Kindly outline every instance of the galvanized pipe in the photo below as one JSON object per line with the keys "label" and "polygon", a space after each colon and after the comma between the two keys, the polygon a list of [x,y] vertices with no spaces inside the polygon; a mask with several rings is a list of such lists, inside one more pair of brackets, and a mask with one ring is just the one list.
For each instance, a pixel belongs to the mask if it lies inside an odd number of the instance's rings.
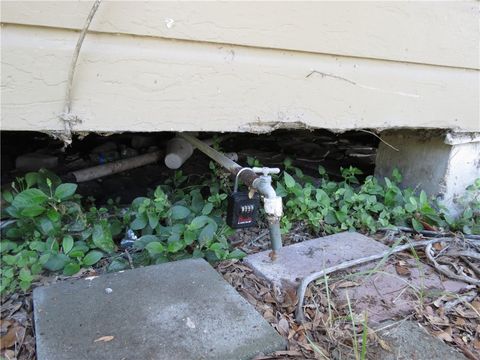
{"label": "galvanized pipe", "polygon": [[[264,201],[268,224],[270,233],[270,237],[273,251],[279,250],[282,246],[280,227],[280,223],[281,211],[272,211],[272,204],[279,203],[275,200],[281,199],[276,194],[272,186],[270,181],[268,181],[266,176],[259,176],[250,169],[246,169],[239,174],[239,178],[244,184],[257,190],[260,194],[264,196]],[[186,140],[199,150],[226,169],[235,177],[242,168],[240,165],[195,137],[185,133],[178,133],[178,136]]]}
{"label": "galvanized pipe", "polygon": [[74,177],[73,181],[80,182],[84,182],[111,175],[121,172],[139,167],[156,162],[161,159],[162,153],[161,151],[157,151],[149,153],[123,159],[105,164],[83,169],[74,171],[67,175],[67,179]]}

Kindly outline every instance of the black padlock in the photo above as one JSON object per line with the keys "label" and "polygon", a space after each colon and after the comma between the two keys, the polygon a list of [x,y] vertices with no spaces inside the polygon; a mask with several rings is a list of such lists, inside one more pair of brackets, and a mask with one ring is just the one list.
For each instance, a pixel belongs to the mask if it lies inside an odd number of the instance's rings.
{"label": "black padlock", "polygon": [[226,223],[232,228],[237,229],[253,227],[257,225],[257,216],[260,203],[260,198],[256,191],[250,199],[248,191],[238,191],[238,175],[240,174],[241,170],[237,173],[237,176],[235,180],[234,191],[227,199],[227,212]]}

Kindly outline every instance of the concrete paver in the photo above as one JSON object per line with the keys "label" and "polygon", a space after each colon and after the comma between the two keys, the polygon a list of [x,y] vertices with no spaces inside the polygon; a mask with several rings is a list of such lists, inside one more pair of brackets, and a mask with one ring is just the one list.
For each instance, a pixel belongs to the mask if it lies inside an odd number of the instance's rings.
{"label": "concrete paver", "polygon": [[280,285],[297,286],[304,277],[314,272],[351,260],[379,253],[388,249],[388,247],[375,240],[358,233],[352,232],[341,233],[306,241],[283,247],[277,252],[275,261],[271,259],[269,250],[247,256],[244,260],[245,264],[253,269],[256,274],[263,277],[272,282]]}
{"label": "concrete paver", "polygon": [[[406,277],[398,275],[395,270],[395,266],[388,263],[367,276],[369,270],[376,268],[378,261],[365,264],[348,270],[356,275],[347,278],[351,284],[346,287],[340,287],[333,295],[337,301],[346,302],[346,292],[357,314],[367,312],[370,324],[375,324],[389,319],[398,318],[412,312],[418,303],[421,296],[439,296],[443,293],[449,292],[457,292],[468,285],[464,283],[441,278],[432,267],[409,258],[407,265],[412,273]],[[387,246],[373,239],[355,232],[344,232],[283,247],[277,253],[277,258],[273,261],[270,256],[270,250],[247,256],[244,261],[255,273],[280,286],[297,286],[304,277],[314,272],[355,259],[379,253],[388,250]]]}
{"label": "concrete paver", "polygon": [[[93,359],[99,360],[164,359],[249,359],[259,353],[266,353],[285,348],[284,340],[206,261],[198,259],[191,259],[100,276],[92,279],[73,280],[35,289],[33,297],[38,360],[70,360]],[[114,338],[109,341],[94,341],[106,336]]]}
{"label": "concrete paver", "polygon": [[442,359],[447,360],[466,360],[465,356],[440,340],[431,335],[417,323],[413,321],[404,321],[397,324],[391,322],[382,324],[381,328],[385,328],[388,324],[392,326],[383,330],[379,331],[378,335],[390,346],[391,351],[386,351],[379,346],[371,347],[367,350],[368,358],[387,360],[437,360]]}

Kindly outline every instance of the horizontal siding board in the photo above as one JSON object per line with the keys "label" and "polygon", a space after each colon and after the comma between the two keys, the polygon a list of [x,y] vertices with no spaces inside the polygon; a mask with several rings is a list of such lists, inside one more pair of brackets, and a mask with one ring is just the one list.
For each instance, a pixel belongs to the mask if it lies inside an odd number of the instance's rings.
{"label": "horizontal siding board", "polygon": [[[74,82],[72,111],[83,120],[73,128],[77,131],[267,131],[280,127],[300,127],[323,128],[339,131],[362,128],[447,128],[466,131],[479,131],[479,72],[474,70],[308,53],[183,41],[172,41],[159,38],[93,33],[86,37],[80,56]],[[79,33],[67,30],[10,25],[4,25],[2,33],[2,130],[63,130],[59,117],[63,107],[69,63]]]}
{"label": "horizontal siding board", "polygon": [[[157,1],[145,2],[129,1],[125,2],[105,1],[101,5],[91,25],[93,31],[211,42],[349,56],[479,69],[479,47],[480,37],[478,1],[438,1],[434,2],[376,1],[304,2],[300,1],[276,2],[261,1],[257,2],[240,1],[234,2],[179,2]],[[2,22],[74,29],[81,29],[92,3],[80,1],[40,1],[36,2],[16,1],[4,2],[0,3],[2,8]]]}

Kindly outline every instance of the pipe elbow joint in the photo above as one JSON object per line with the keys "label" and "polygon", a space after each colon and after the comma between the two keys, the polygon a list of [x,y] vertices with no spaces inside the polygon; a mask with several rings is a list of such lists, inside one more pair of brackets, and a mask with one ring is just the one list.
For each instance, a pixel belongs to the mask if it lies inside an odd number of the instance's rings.
{"label": "pipe elbow joint", "polygon": [[255,179],[252,185],[264,198],[264,209],[267,216],[271,216],[276,218],[280,218],[283,214],[283,209],[282,198],[276,195],[275,189],[271,186],[271,176],[262,176],[256,179]]}

